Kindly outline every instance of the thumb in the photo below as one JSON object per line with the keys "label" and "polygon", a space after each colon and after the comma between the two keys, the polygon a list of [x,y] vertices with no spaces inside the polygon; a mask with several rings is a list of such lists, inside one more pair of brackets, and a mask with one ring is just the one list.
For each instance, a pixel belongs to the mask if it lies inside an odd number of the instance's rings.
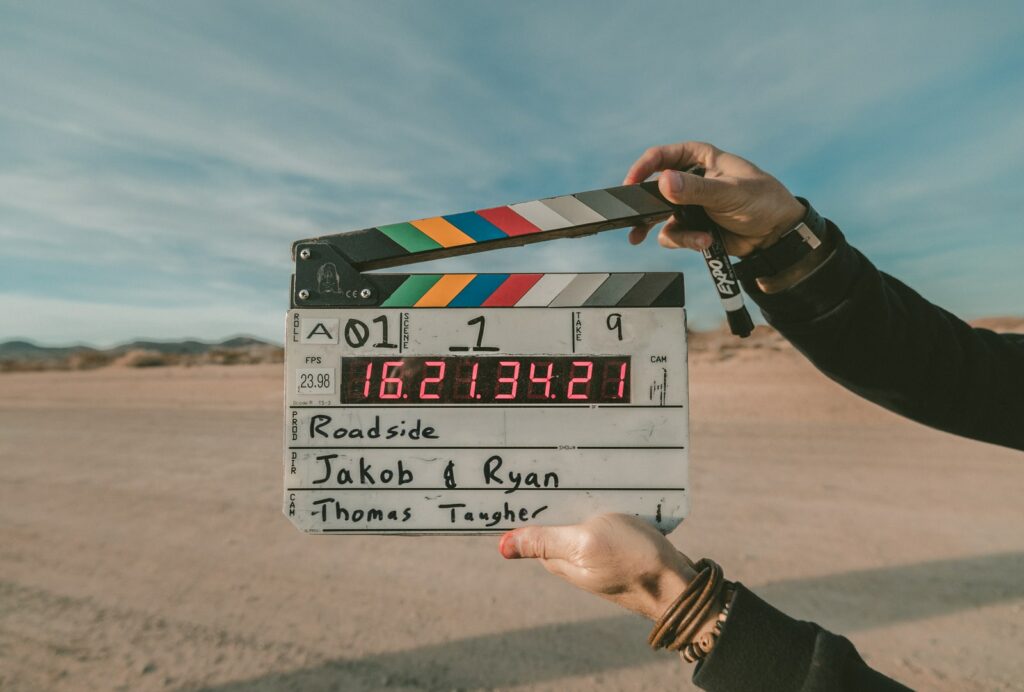
{"label": "thumb", "polygon": [[564,526],[549,527],[537,526],[529,526],[508,532],[501,537],[499,548],[501,555],[507,559],[532,558],[555,559],[563,559],[568,558],[575,544],[576,527]]}
{"label": "thumb", "polygon": [[717,206],[726,190],[726,185],[720,181],[678,171],[666,170],[659,176],[658,183],[659,190],[666,199],[675,204],[692,204],[714,209]]}

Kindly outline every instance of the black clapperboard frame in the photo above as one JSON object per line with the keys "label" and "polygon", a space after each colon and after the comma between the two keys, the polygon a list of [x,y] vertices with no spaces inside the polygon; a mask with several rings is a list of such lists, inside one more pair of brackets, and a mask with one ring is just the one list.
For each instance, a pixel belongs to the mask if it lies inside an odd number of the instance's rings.
{"label": "black clapperboard frame", "polygon": [[615,511],[642,516],[667,533],[681,521],[688,509],[688,398],[684,287],[682,273],[530,273],[390,274],[371,271],[437,259],[663,221],[678,210],[660,195],[654,183],[643,183],[416,220],[298,241],[292,247],[295,262],[285,348],[284,513],[303,532],[327,534],[465,534],[501,532],[527,524],[573,524],[595,513]]}

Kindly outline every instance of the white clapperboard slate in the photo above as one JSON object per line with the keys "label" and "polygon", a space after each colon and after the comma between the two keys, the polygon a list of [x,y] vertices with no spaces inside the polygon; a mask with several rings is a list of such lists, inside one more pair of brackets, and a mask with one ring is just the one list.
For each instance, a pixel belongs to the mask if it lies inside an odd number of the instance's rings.
{"label": "white clapperboard slate", "polygon": [[302,532],[330,534],[467,534],[501,532],[528,524],[574,524],[598,512],[621,512],[639,516],[670,532],[688,510],[688,390],[683,276],[678,273],[481,274],[387,274],[370,270],[664,220],[675,211],[650,182],[402,223],[300,241],[292,246],[296,264],[286,331],[284,513]]}

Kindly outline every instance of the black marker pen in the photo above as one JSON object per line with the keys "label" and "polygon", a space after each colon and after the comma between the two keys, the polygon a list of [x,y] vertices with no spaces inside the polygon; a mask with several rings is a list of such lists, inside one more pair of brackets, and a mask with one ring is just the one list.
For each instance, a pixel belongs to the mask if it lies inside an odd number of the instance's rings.
{"label": "black marker pen", "polygon": [[702,253],[715,284],[721,302],[725,310],[731,332],[743,338],[749,336],[754,326],[751,318],[745,306],[739,283],[726,250],[717,224],[712,224],[710,231],[712,242]]}
{"label": "black marker pen", "polygon": [[[704,208],[698,205],[676,205],[666,200],[657,187],[657,180],[642,184],[643,186],[676,209],[676,216],[685,228],[705,231],[711,235],[712,241],[710,246],[701,252],[715,284],[716,291],[725,311],[731,333],[742,338],[749,336],[754,327],[752,320],[745,306],[739,282],[721,236],[722,230],[709,216]],[[702,167],[694,166],[682,171],[703,177],[705,171]]]}
{"label": "black marker pen", "polygon": [[[698,221],[697,227],[708,231],[712,239],[711,245],[701,252],[714,282],[720,300],[726,312],[727,320],[732,333],[743,338],[749,336],[754,327],[752,320],[744,304],[739,281],[736,275],[722,238],[722,230],[708,215],[704,207],[689,204],[685,208],[688,222]],[[695,166],[684,172],[703,177],[705,170],[701,167]]]}

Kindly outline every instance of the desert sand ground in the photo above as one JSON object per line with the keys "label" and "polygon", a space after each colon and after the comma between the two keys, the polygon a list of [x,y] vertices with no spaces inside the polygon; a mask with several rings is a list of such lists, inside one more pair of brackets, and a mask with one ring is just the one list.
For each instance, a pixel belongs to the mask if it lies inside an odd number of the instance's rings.
{"label": "desert sand ground", "polygon": [[[690,688],[689,668],[674,657],[645,648],[646,622],[572,589],[530,562],[506,562],[497,554],[495,538],[310,537],[301,535],[280,514],[281,366],[205,367],[0,375],[0,690],[178,689],[233,690],[653,690]],[[942,690],[1024,689],[1024,455],[926,429],[858,400],[818,374],[790,350],[760,349],[695,353],[691,361],[693,514],[671,538],[692,556],[713,555],[737,578],[784,610],[849,635],[872,665],[916,688]]]}

